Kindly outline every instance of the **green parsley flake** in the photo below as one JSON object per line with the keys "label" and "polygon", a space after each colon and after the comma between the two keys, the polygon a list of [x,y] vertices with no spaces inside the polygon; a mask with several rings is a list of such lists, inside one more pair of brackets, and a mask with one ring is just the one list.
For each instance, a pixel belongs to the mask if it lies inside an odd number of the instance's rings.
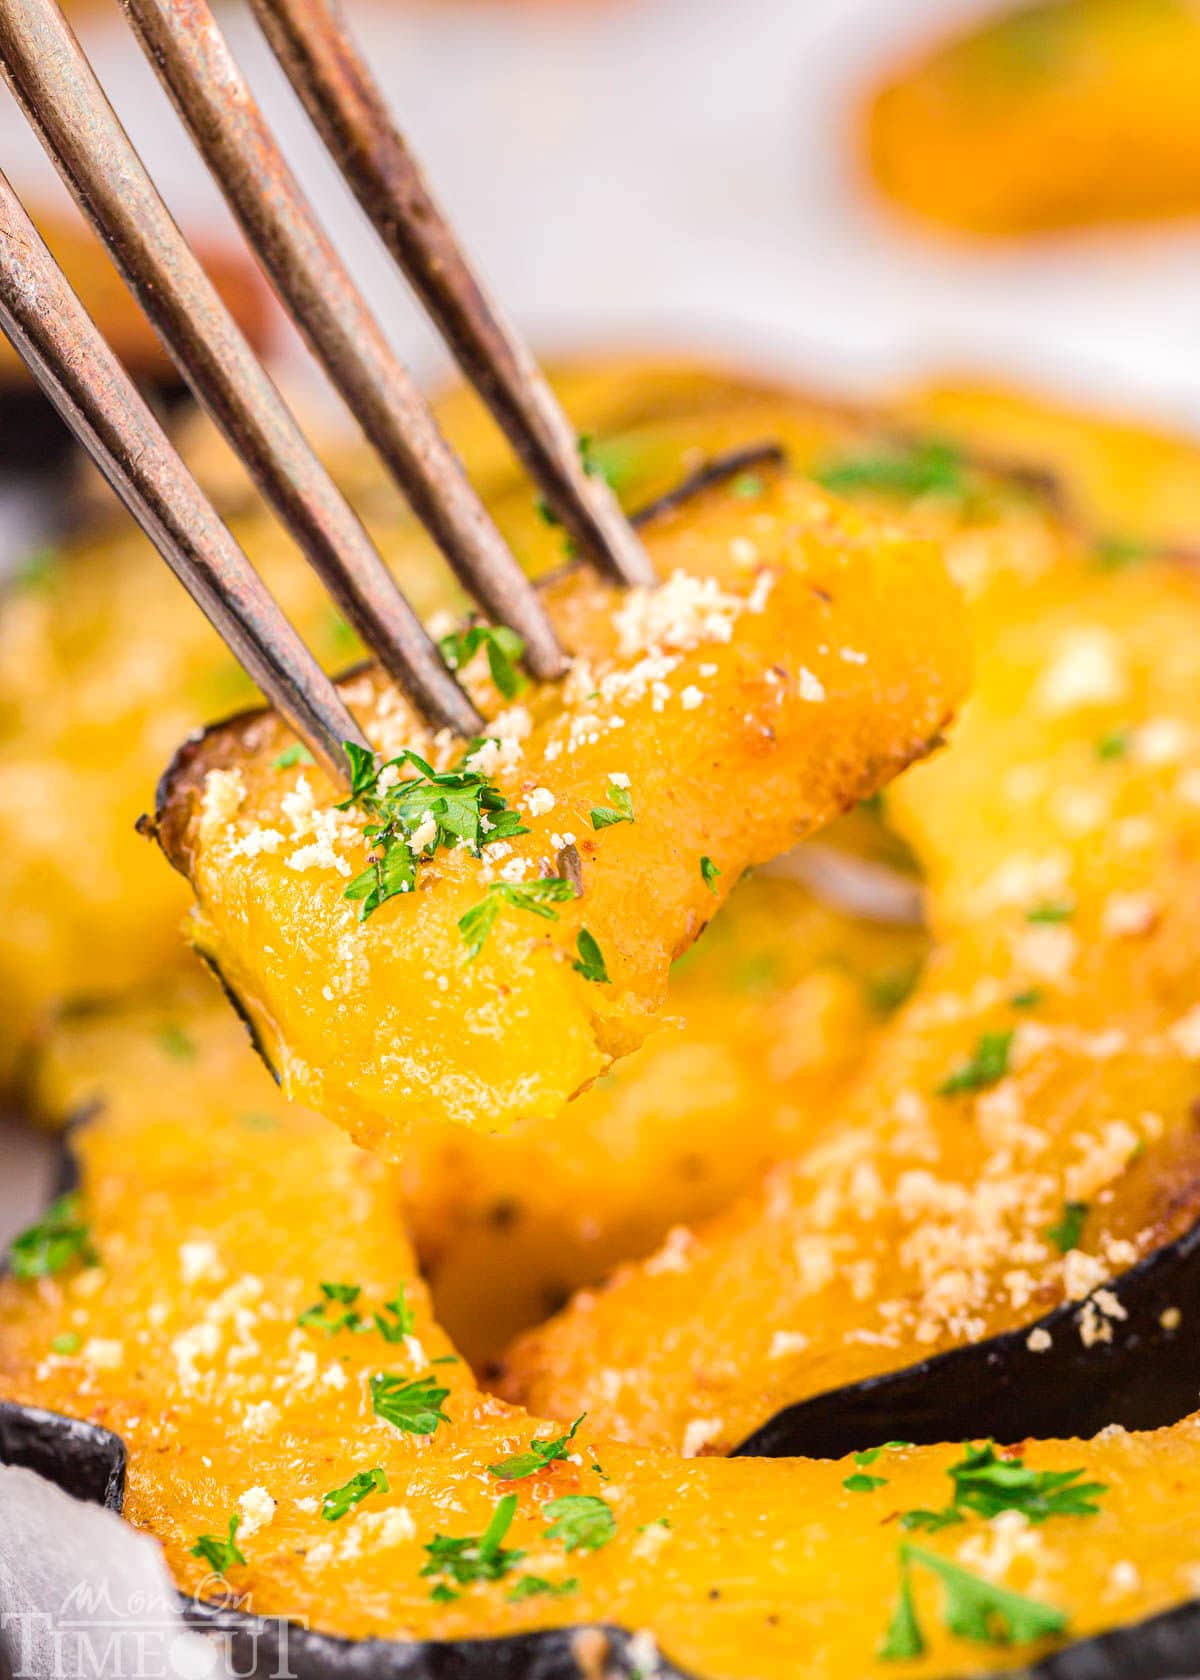
{"label": "green parsley flake", "polygon": [[246,1559],[236,1544],[235,1538],[241,1519],[237,1514],[230,1518],[226,1537],[208,1534],[199,1536],[196,1543],[190,1550],[190,1555],[205,1561],[214,1572],[222,1575],[230,1568],[236,1565],[245,1566]]}
{"label": "green parsley flake", "polygon": [[908,498],[934,494],[961,498],[967,487],[962,457],[957,450],[940,443],[921,442],[894,452],[845,457],[819,468],[813,475],[817,483],[835,494],[848,495],[866,492]]}
{"label": "green parsley flake", "polygon": [[[981,1579],[937,1554],[904,1542],[900,1548],[901,1566],[919,1564],[939,1579],[944,1589],[943,1612],[946,1630],[960,1638],[984,1644],[1030,1643],[1065,1632],[1070,1620],[1065,1612]],[[911,1631],[921,1638],[914,1616]]]}
{"label": "green parsley flake", "polygon": [[483,1536],[452,1538],[437,1534],[425,1547],[428,1560],[420,1572],[423,1578],[443,1577],[430,1593],[437,1602],[448,1602],[461,1596],[445,1583],[452,1580],[458,1586],[504,1578],[526,1554],[518,1549],[506,1550],[502,1544],[517,1510],[518,1496],[509,1493],[500,1500]]}
{"label": "green parsley flake", "polygon": [[845,1490],[857,1493],[873,1491],[878,1488],[887,1485],[887,1478],[879,1477],[860,1472],[846,1477],[841,1484]]}
{"label": "green parsley flake", "polygon": [[539,1576],[529,1575],[521,1578],[507,1596],[510,1602],[519,1602],[532,1597],[545,1595],[559,1597],[567,1595],[577,1590],[579,1585],[578,1578],[573,1577],[556,1584]]}
{"label": "green parsley flake", "polygon": [[195,1058],[197,1052],[195,1043],[186,1030],[176,1023],[167,1023],[158,1031],[157,1040],[160,1049],[171,1059],[179,1061],[189,1061]]}
{"label": "green parsley flake", "polygon": [[593,935],[585,927],[580,929],[576,940],[578,957],[572,964],[573,969],[587,981],[604,984],[611,983],[603,954]]}
{"label": "green parsley flake", "polygon": [[488,1466],[488,1473],[493,1477],[504,1480],[520,1480],[537,1473],[551,1463],[566,1457],[568,1448],[585,1416],[586,1412],[576,1419],[567,1434],[551,1440],[531,1439],[528,1451],[510,1456]]}
{"label": "green parsley flake", "polygon": [[1036,1471],[1026,1466],[1021,1457],[1005,1458],[997,1454],[990,1439],[978,1447],[966,1446],[964,1459],[948,1471],[955,1485],[954,1506],[959,1509],[968,1509],[987,1519],[1009,1510],[1021,1511],[1031,1524],[1039,1524],[1054,1516],[1090,1516],[1098,1513],[1097,1498],[1107,1490],[1104,1484],[1079,1481],[1087,1473],[1083,1468],[1065,1471]]}
{"label": "green parsley flake", "polygon": [[609,807],[593,807],[590,812],[590,820],[595,831],[622,823],[633,823],[635,819],[630,790],[626,787],[610,782],[607,789],[607,796],[611,803]]}
{"label": "green parsley flake", "polygon": [[24,1280],[31,1280],[58,1274],[75,1262],[91,1267],[99,1263],[87,1223],[79,1217],[79,1194],[71,1192],[55,1200],[42,1218],[13,1238],[9,1251],[9,1261],[13,1277]]}
{"label": "green parsley flake", "polygon": [[[484,846],[529,832],[501,794],[484,775],[463,767],[482,742],[472,742],[461,764],[448,772],[436,772],[422,757],[408,750],[380,766],[373,753],[348,740],[344,745],[352,771],[351,795],[338,809],[357,805],[373,819],[362,829],[373,850],[367,869],[350,882],[342,896],[362,903],[361,919],[365,921],[377,908],[394,896],[414,890],[418,867],[440,849],[465,845],[478,858]],[[381,778],[387,769],[415,769],[417,775],[381,787]],[[423,830],[421,847],[414,847],[413,836]]]}
{"label": "green parsley flake", "polygon": [[1066,902],[1052,902],[1031,909],[1027,913],[1026,919],[1029,923],[1037,925],[1043,924],[1052,925],[1068,920],[1074,913],[1075,904]]}
{"label": "green parsley flake", "polygon": [[1013,1008],[1021,1010],[1028,1010],[1039,1006],[1044,1001],[1044,992],[1038,988],[1028,988],[1012,995],[1009,1001]]}
{"label": "green parsley flake", "polygon": [[389,1484],[385,1471],[377,1465],[369,1470],[356,1473],[342,1486],[329,1491],[321,1498],[320,1517],[330,1522],[338,1522],[373,1491],[388,1492]]}
{"label": "green parsley flake", "polygon": [[11,576],[11,583],[16,589],[37,590],[45,588],[56,580],[59,570],[59,556],[52,547],[40,547],[32,551],[17,564]]}
{"label": "green parsley flake", "polygon": [[900,1563],[900,1589],[897,1605],[884,1638],[876,1653],[880,1661],[905,1661],[917,1658],[924,1654],[926,1647],[917,1617],[912,1590],[910,1561],[902,1547]]}
{"label": "green parsley flake", "polygon": [[948,1470],[954,1489],[950,1504],[940,1511],[914,1510],[901,1514],[900,1523],[906,1531],[934,1532],[964,1522],[969,1511],[988,1519],[1008,1510],[1020,1511],[1035,1526],[1055,1516],[1090,1516],[1098,1513],[1097,1498],[1107,1490],[1104,1484],[1079,1481],[1087,1473],[1082,1469],[1063,1471],[1036,1471],[1025,1465],[1022,1456],[1001,1457],[990,1440],[978,1445],[964,1444],[964,1458]]}
{"label": "green parsley flake", "polygon": [[1151,557],[1153,550],[1145,541],[1117,536],[1102,537],[1095,545],[1094,558],[1097,566],[1101,571],[1115,572],[1143,562]]}
{"label": "green parsley flake", "polygon": [[462,669],[482,646],[485,650],[488,667],[493,683],[505,699],[512,700],[528,686],[528,680],[517,667],[525,652],[525,642],[519,634],[508,627],[475,624],[462,631],[452,633],[440,639],[438,645],[443,657],[452,670]]}
{"label": "green parsley flake", "polygon": [[875,1013],[885,1017],[895,1013],[912,995],[922,972],[923,962],[918,959],[901,966],[886,970],[866,980],[866,992],[869,1005]]}
{"label": "green parsley flake", "polygon": [[764,495],[765,487],[763,479],[757,474],[747,472],[739,475],[734,479],[731,488],[731,493],[735,498],[744,500],[757,499]]}
{"label": "green parsley flake", "polygon": [[1132,732],[1128,727],[1113,729],[1105,734],[1096,742],[1096,756],[1103,761],[1110,761],[1124,758],[1128,754],[1132,739]]}
{"label": "green parsley flake", "polygon": [[700,873],[704,884],[714,896],[718,896],[717,880],[722,872],[708,855],[703,855],[700,860]]}
{"label": "green parsley flake", "polygon": [[935,1094],[946,1097],[981,1091],[996,1084],[1008,1074],[1010,1055],[1014,1034],[1012,1030],[997,1032],[985,1032],[980,1035],[974,1053],[937,1086]]}
{"label": "green parsley flake", "polygon": [[441,1423],[450,1421],[441,1406],[451,1391],[440,1385],[431,1374],[408,1381],[390,1373],[378,1373],[371,1376],[369,1385],[373,1409],[376,1415],[400,1430],[420,1436],[432,1436]]}
{"label": "green parsley flake", "polygon": [[467,946],[469,962],[478,955],[504,906],[524,911],[552,921],[558,921],[558,913],[550,906],[573,899],[576,891],[571,883],[557,876],[524,883],[491,882],[484,899],[464,913],[457,925]]}
{"label": "green parsley flake", "polygon": [[1063,1255],[1078,1247],[1079,1242],[1089,1209],[1088,1203],[1069,1201],[1063,1204],[1063,1212],[1059,1222],[1047,1228],[1044,1234]]}
{"label": "green parsley flake", "polygon": [[294,768],[298,766],[312,766],[315,761],[309,749],[301,742],[295,742],[280,753],[272,762],[272,769],[283,770]]}
{"label": "green parsley flake", "polygon": [[53,1353],[64,1356],[72,1355],[78,1352],[81,1344],[81,1340],[79,1334],[73,1331],[68,1331],[55,1336],[52,1340],[50,1345]]}
{"label": "green parsley flake", "polygon": [[[303,1311],[297,1321],[300,1327],[323,1331],[332,1336],[342,1331],[365,1334],[375,1329],[388,1343],[398,1343],[413,1332],[415,1320],[413,1312],[406,1302],[404,1284],[400,1285],[394,1298],[367,1317],[356,1308],[362,1291],[359,1286],[332,1282],[323,1282],[319,1285],[323,1298]],[[347,1310],[340,1313],[333,1309],[339,1306]]]}
{"label": "green parsley flake", "polygon": [[612,1539],[616,1531],[616,1520],[611,1508],[604,1499],[590,1495],[566,1495],[547,1502],[542,1508],[542,1515],[551,1521],[545,1532],[545,1539],[560,1539],[568,1552],[598,1550]]}

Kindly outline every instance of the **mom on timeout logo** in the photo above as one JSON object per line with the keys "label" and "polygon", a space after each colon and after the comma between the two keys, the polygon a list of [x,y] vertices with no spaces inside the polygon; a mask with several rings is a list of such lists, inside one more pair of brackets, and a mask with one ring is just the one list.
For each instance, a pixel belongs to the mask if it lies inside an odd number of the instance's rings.
{"label": "mom on timeout logo", "polygon": [[233,1618],[245,1605],[220,1574],[202,1582],[190,1604],[181,1596],[132,1592],[118,1603],[107,1580],[79,1582],[66,1596],[57,1612],[0,1608],[0,1680],[299,1680],[290,1660],[292,1635],[306,1625],[303,1618],[246,1616]]}

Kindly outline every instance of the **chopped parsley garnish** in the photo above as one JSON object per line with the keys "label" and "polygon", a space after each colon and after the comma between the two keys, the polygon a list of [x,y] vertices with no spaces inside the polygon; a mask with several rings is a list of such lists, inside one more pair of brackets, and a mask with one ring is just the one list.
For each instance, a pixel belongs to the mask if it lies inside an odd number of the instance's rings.
{"label": "chopped parsley garnish", "polygon": [[884,1638],[876,1653],[878,1659],[884,1661],[900,1661],[911,1660],[921,1656],[927,1648],[917,1618],[912,1589],[910,1562],[902,1547],[900,1561],[900,1590],[896,1608]]}
{"label": "chopped parsley garnish", "polygon": [[1063,1633],[1069,1624],[1068,1613],[980,1578],[937,1554],[904,1542],[899,1549],[901,1576],[900,1600],[878,1655],[883,1660],[908,1660],[919,1656],[926,1650],[912,1596],[910,1574],[912,1565],[920,1565],[938,1578],[944,1588],[943,1613],[946,1629],[957,1637],[985,1644],[1029,1643]]}
{"label": "chopped parsley garnish", "polygon": [[853,1456],[854,1462],[859,1470],[843,1480],[842,1486],[850,1492],[869,1492],[887,1483],[887,1478],[864,1473],[868,1467],[876,1463],[885,1451],[898,1450],[908,1447],[913,1443],[901,1441],[890,1441],[876,1447],[857,1452]]}
{"label": "chopped parsley garnish", "polygon": [[842,1487],[851,1492],[871,1492],[879,1487],[887,1485],[887,1478],[874,1476],[863,1472],[857,1472],[843,1479]]}
{"label": "chopped parsley garnish", "polygon": [[1052,902],[1030,909],[1027,913],[1026,920],[1032,924],[1056,924],[1069,919],[1074,913],[1075,904],[1066,902]]}
{"label": "chopped parsley garnish", "polygon": [[568,1553],[576,1550],[594,1551],[609,1543],[616,1531],[616,1520],[612,1510],[604,1499],[592,1495],[566,1495],[549,1501],[542,1508],[542,1514],[551,1520],[544,1537],[562,1541]]}
{"label": "chopped parsley garnish", "polygon": [[510,1456],[488,1466],[488,1473],[493,1477],[504,1480],[520,1480],[537,1473],[551,1463],[566,1457],[569,1446],[586,1414],[579,1416],[565,1435],[549,1440],[531,1439],[528,1451]]}
{"label": "chopped parsley garnish", "polygon": [[587,981],[604,984],[611,983],[603,954],[595,938],[586,927],[580,929],[576,940],[578,957],[572,964],[573,969]]}
{"label": "chopped parsley garnish", "polygon": [[240,1122],[246,1129],[256,1132],[269,1132],[278,1129],[278,1120],[273,1116],[265,1113],[254,1111],[249,1111],[240,1115]]}
{"label": "chopped parsley garnish", "polygon": [[295,742],[280,753],[272,762],[272,769],[284,770],[302,766],[312,766],[315,761],[309,749],[301,742]]}
{"label": "chopped parsley garnish", "polygon": [[[323,1330],[331,1336],[343,1330],[357,1332],[371,1328],[354,1306],[361,1294],[361,1287],[335,1282],[320,1282],[322,1299],[306,1309],[299,1315],[297,1322],[300,1327]],[[347,1310],[340,1312],[335,1310],[339,1306]]]}
{"label": "chopped parsley garnish", "polygon": [[156,1036],[160,1049],[173,1060],[186,1061],[194,1059],[196,1052],[196,1046],[194,1041],[184,1028],[175,1023],[168,1023],[161,1028]]}
{"label": "chopped parsley garnish", "polygon": [[1104,1484],[1079,1481],[1087,1473],[1083,1468],[1065,1471],[1038,1471],[1026,1466],[1020,1457],[1006,1459],[997,1454],[990,1440],[977,1447],[967,1446],[964,1459],[948,1471],[955,1484],[954,1505],[990,1518],[1008,1509],[1021,1511],[1032,1525],[1060,1515],[1089,1516],[1099,1513],[1096,1499],[1107,1490]]}
{"label": "chopped parsley garnish", "polygon": [[1144,541],[1117,536],[1110,536],[1101,539],[1095,544],[1094,557],[1097,567],[1104,571],[1118,571],[1142,562],[1149,558],[1154,550]]}
{"label": "chopped parsley garnish", "polygon": [[56,1199],[41,1219],[17,1235],[10,1245],[9,1260],[13,1276],[24,1281],[58,1274],[76,1261],[88,1267],[98,1264],[98,1256],[91,1240],[89,1225],[79,1216],[79,1198],[77,1193],[71,1192]]}
{"label": "chopped parsley garnish", "polygon": [[923,965],[919,959],[902,966],[886,970],[869,978],[866,983],[867,998],[871,1008],[877,1013],[884,1016],[892,1014],[910,998],[920,977]]}
{"label": "chopped parsley garnish", "polygon": [[370,1377],[370,1391],[373,1409],[376,1415],[400,1430],[420,1436],[433,1435],[441,1423],[450,1421],[441,1406],[451,1391],[430,1375],[407,1381],[390,1373],[376,1373]]}
{"label": "chopped parsley garnish", "polygon": [[610,782],[607,789],[607,796],[611,803],[608,807],[593,807],[590,812],[590,820],[594,829],[598,830],[621,823],[633,823],[635,819],[630,790],[626,787]]}
{"label": "chopped parsley garnish", "polygon": [[81,1344],[79,1333],[72,1331],[66,1331],[54,1337],[50,1344],[52,1352],[59,1355],[68,1356],[78,1352]]}
{"label": "chopped parsley garnish", "polygon": [[474,624],[462,631],[452,633],[440,639],[438,645],[443,657],[452,670],[458,670],[465,666],[482,646],[485,650],[488,667],[493,683],[505,699],[512,700],[528,686],[528,680],[517,667],[526,650],[523,638],[509,627]]}
{"label": "chopped parsley garnish", "polygon": [[700,860],[700,873],[704,884],[715,897],[718,893],[716,882],[722,872],[708,855],[703,855]]}
{"label": "chopped parsley garnish", "polygon": [[929,494],[960,496],[966,491],[963,460],[958,451],[944,444],[923,442],[894,452],[846,457],[826,464],[814,473],[815,480],[827,490],[839,494],[870,492],[913,498]]}
{"label": "chopped parsley garnish", "polygon": [[241,1519],[236,1513],[230,1518],[226,1537],[208,1534],[199,1536],[196,1543],[190,1550],[190,1555],[204,1560],[215,1573],[222,1574],[231,1567],[246,1564],[246,1559],[236,1544],[236,1535]]}
{"label": "chopped parsley garnish", "polygon": [[1124,758],[1128,753],[1133,735],[1129,728],[1116,728],[1103,735],[1096,743],[1096,756],[1104,762]]}
{"label": "chopped parsley garnish", "polygon": [[[414,1316],[405,1299],[405,1287],[401,1283],[393,1300],[384,1303],[383,1308],[365,1317],[357,1308],[362,1289],[358,1286],[332,1282],[321,1282],[320,1287],[323,1298],[301,1313],[297,1321],[300,1327],[323,1330],[331,1336],[342,1331],[365,1334],[375,1329],[390,1343],[398,1343],[413,1332]],[[334,1310],[339,1306],[347,1310],[340,1312]]]}
{"label": "chopped parsley garnish", "polygon": [[43,588],[54,581],[59,570],[59,556],[52,547],[40,547],[33,550],[18,563],[12,574],[12,583],[16,588],[32,590]]}
{"label": "chopped parsley garnish", "polygon": [[731,486],[731,494],[738,499],[758,499],[764,494],[765,487],[763,479],[757,474],[747,472],[739,475],[735,478]]}
{"label": "chopped parsley garnish", "polygon": [[520,1579],[507,1596],[510,1602],[519,1602],[530,1597],[547,1595],[557,1597],[566,1595],[578,1589],[579,1583],[578,1578],[574,1577],[569,1578],[560,1583],[553,1583],[540,1576],[529,1575]]}
{"label": "chopped parsley garnish", "polygon": [[[447,772],[436,772],[425,760],[408,749],[381,766],[371,752],[348,740],[344,744],[352,769],[351,795],[338,809],[358,805],[372,818],[362,832],[373,848],[369,864],[345,889],[344,898],[362,901],[362,921],[393,896],[414,890],[418,866],[440,849],[464,845],[479,857],[484,846],[529,832],[504,797],[483,774],[459,766]],[[408,767],[416,771],[417,776],[380,786],[384,771]]]}
{"label": "chopped parsley garnish", "polygon": [[558,913],[550,906],[570,900],[576,895],[572,883],[557,876],[525,883],[493,882],[489,884],[485,898],[466,912],[459,920],[457,925],[468,948],[468,960],[473,960],[479,953],[504,906],[525,911],[551,921],[558,920]]}
{"label": "chopped parsley garnish", "polygon": [[422,1577],[443,1577],[430,1595],[442,1603],[461,1596],[445,1583],[448,1579],[460,1587],[482,1581],[499,1580],[506,1576],[525,1555],[524,1550],[504,1548],[502,1543],[508,1532],[517,1509],[517,1494],[508,1494],[500,1500],[483,1535],[454,1538],[438,1535],[425,1546],[428,1560],[420,1572]]}
{"label": "chopped parsley garnish", "polygon": [[338,1521],[370,1494],[374,1491],[389,1492],[389,1484],[385,1471],[377,1465],[369,1470],[356,1473],[342,1486],[329,1491],[321,1499],[320,1516],[330,1522]]}
{"label": "chopped parsley garnish", "polygon": [[1018,1510],[1034,1525],[1054,1516],[1090,1516],[1098,1513],[1097,1498],[1107,1490],[1104,1484],[1079,1481],[1087,1472],[1082,1469],[1063,1471],[1038,1471],[1028,1467],[1020,1456],[1001,1457],[990,1439],[979,1445],[964,1444],[964,1458],[947,1470],[955,1488],[949,1505],[941,1510],[914,1510],[903,1513],[899,1521],[905,1530],[933,1532],[964,1522],[967,1510],[989,1519],[1006,1510]]}
{"label": "chopped parsley garnish", "polygon": [[1076,1201],[1068,1201],[1063,1204],[1062,1216],[1058,1223],[1047,1228],[1044,1234],[1064,1255],[1077,1247],[1089,1211],[1088,1204]]}
{"label": "chopped parsley garnish", "polygon": [[1009,1000],[1012,1007],[1021,1010],[1026,1010],[1034,1008],[1040,1005],[1044,998],[1044,992],[1038,988],[1029,988],[1013,994]]}
{"label": "chopped parsley garnish", "polygon": [[971,1057],[956,1068],[935,1088],[938,1096],[952,1096],[981,1091],[994,1085],[1006,1076],[1009,1070],[1009,1060],[1014,1034],[1012,1030],[982,1033]]}

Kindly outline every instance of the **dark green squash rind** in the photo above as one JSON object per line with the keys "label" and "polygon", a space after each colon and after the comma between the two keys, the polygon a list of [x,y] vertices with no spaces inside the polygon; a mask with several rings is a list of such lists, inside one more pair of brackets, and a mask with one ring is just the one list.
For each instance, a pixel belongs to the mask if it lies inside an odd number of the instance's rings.
{"label": "dark green squash rind", "polygon": [[[1068,1303],[1023,1327],[800,1402],[783,1409],[743,1442],[733,1456],[835,1458],[898,1438],[920,1445],[985,1436],[1012,1443],[1025,1438],[1089,1437],[1111,1423],[1138,1430],[1168,1426],[1195,1410],[1200,1380],[1200,1225],[1198,1221],[1178,1239],[1162,1246],[1108,1285],[1128,1316],[1111,1322],[1112,1340],[1085,1347],[1078,1328],[1083,1303]],[[1035,1328],[1048,1332],[1052,1345],[1044,1352],[1031,1352],[1027,1341]],[[1181,1315],[1174,1331],[1163,1326],[1163,1315],[1173,1309]]]}

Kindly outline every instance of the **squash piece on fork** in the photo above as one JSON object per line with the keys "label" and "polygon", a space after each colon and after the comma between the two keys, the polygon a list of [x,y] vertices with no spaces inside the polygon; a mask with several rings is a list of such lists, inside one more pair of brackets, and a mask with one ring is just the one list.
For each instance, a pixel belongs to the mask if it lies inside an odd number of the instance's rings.
{"label": "squash piece on fork", "polygon": [[938,741],[964,691],[967,662],[960,605],[937,546],[871,520],[795,480],[775,476],[755,502],[712,491],[647,534],[664,585],[619,592],[587,573],[568,574],[544,595],[573,667],[563,684],[532,686],[508,704],[480,646],[465,669],[486,722],[481,743],[429,732],[393,687],[371,670],[345,684],[342,696],[393,769],[364,768],[366,790],[348,804],[317,767],[295,768],[294,741],[276,716],[256,713],[185,744],[163,780],[156,825],[164,849],[197,891],[190,936],[236,1000],[287,1091],[344,1125],[364,1145],[398,1152],[407,1121],[437,1118],[494,1130],[553,1113],[653,1028],[672,960],[690,944],[745,869],[768,860],[886,781]]}

